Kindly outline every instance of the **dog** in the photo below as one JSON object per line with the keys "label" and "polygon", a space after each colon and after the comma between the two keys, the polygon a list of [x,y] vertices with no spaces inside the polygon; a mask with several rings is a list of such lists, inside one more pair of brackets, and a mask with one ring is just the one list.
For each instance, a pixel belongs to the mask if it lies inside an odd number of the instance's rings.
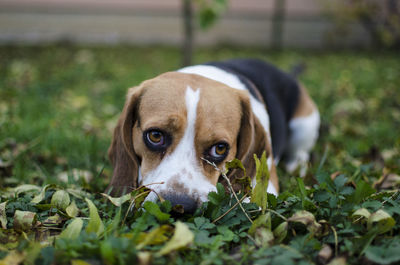
{"label": "dog", "polygon": [[[270,174],[270,181],[266,192],[278,195],[279,187],[276,167],[281,158],[285,158],[287,171],[293,171],[300,167],[304,174],[309,158],[309,154],[317,139],[320,122],[320,116],[316,106],[303,85],[299,84],[293,77],[265,62],[255,59],[235,59],[186,67],[173,72],[168,72],[146,81],[128,91],[124,108],[114,131],[113,139],[109,151],[109,157],[114,168],[112,177],[108,190],[114,194],[126,192],[142,185],[147,185],[152,191],[145,200],[157,201],[158,196],[171,201],[172,205],[182,205],[187,213],[193,212],[201,203],[207,201],[208,192],[215,191],[221,172],[214,167],[224,168],[224,163],[237,157],[244,164],[248,176],[254,177],[255,171],[254,153],[259,157],[265,150]],[[235,172],[227,176],[232,179],[239,173]],[[253,178],[252,183],[253,187],[257,184]]]}

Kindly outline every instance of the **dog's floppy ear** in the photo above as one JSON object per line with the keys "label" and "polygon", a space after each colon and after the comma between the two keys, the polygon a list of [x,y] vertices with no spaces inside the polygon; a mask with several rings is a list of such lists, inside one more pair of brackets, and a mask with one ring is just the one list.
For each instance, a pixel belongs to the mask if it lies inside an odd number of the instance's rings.
{"label": "dog's floppy ear", "polygon": [[141,93],[140,87],[134,87],[129,90],[123,110],[120,116],[116,127],[115,127],[111,145],[108,151],[109,158],[114,168],[112,178],[107,190],[110,193],[114,195],[120,195],[129,192],[137,187],[139,164],[138,158],[133,149],[132,129],[137,119],[137,110]]}
{"label": "dog's floppy ear", "polygon": [[[262,153],[266,151],[267,158],[271,153],[271,148],[268,137],[263,127],[257,117],[253,113],[251,107],[250,100],[247,93],[241,93],[240,96],[242,115],[241,120],[241,124],[238,136],[237,145],[237,149],[236,158],[241,160],[246,170],[247,175],[251,177],[255,176],[256,170],[254,158],[255,153],[257,157],[261,157]],[[234,170],[229,174],[229,178],[232,180],[237,177],[242,177],[243,175],[240,170]]]}

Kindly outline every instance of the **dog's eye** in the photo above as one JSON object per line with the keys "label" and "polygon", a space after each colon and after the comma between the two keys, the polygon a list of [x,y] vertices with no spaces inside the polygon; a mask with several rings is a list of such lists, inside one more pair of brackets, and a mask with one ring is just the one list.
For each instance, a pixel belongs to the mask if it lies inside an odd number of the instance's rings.
{"label": "dog's eye", "polygon": [[214,145],[209,149],[208,153],[208,157],[215,162],[221,162],[227,156],[229,149],[229,145],[225,143],[219,143]]}
{"label": "dog's eye", "polygon": [[161,131],[156,129],[151,129],[143,133],[143,138],[146,145],[150,150],[157,151],[164,151],[170,141],[168,141],[168,135]]}
{"label": "dog's eye", "polygon": [[149,141],[153,144],[163,144],[164,138],[162,133],[158,131],[151,131],[149,132],[148,132],[147,136]]}

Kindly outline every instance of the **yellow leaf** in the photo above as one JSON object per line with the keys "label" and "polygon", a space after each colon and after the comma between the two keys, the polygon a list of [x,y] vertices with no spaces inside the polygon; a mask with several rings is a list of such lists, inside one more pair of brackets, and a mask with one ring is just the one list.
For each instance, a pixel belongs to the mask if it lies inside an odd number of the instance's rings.
{"label": "yellow leaf", "polygon": [[138,239],[137,242],[141,242],[137,245],[137,249],[141,249],[146,246],[149,245],[161,244],[168,240],[167,236],[165,234],[171,231],[171,226],[167,225],[163,225],[159,227],[154,229],[150,232],[148,233],[144,233],[140,234]]}
{"label": "yellow leaf", "polygon": [[81,218],[76,218],[70,223],[64,231],[63,230],[59,236],[61,238],[63,238],[74,239],[78,237],[81,232],[83,226],[83,222]]}
{"label": "yellow leaf", "polygon": [[356,221],[360,219],[368,219],[370,216],[371,215],[369,211],[365,208],[361,208],[357,210],[352,214],[352,216],[354,221]]}
{"label": "yellow leaf", "polygon": [[119,207],[124,203],[131,199],[131,193],[128,193],[120,197],[111,197],[110,195],[103,193],[101,193],[101,195],[108,199],[111,203],[118,207]]}
{"label": "yellow leaf", "polygon": [[71,217],[76,217],[78,214],[79,210],[76,205],[75,201],[71,201],[73,202],[65,209],[68,216]]}
{"label": "yellow leaf", "polygon": [[179,221],[177,221],[175,227],[175,231],[173,236],[170,241],[168,241],[164,247],[157,253],[160,255],[164,255],[176,250],[183,248],[192,243],[194,239],[194,235],[187,226],[183,223]]}
{"label": "yellow leaf", "polygon": [[11,251],[6,257],[0,260],[0,265],[18,265],[24,261],[25,257],[25,255],[16,251]]}
{"label": "yellow leaf", "polygon": [[383,210],[378,210],[369,217],[367,224],[368,230],[372,229],[373,226],[375,230],[376,228],[380,234],[383,233],[390,231],[395,225],[396,223],[394,219],[386,212]]}
{"label": "yellow leaf", "polygon": [[83,260],[75,259],[76,260],[71,260],[71,265],[91,265],[91,264]]}
{"label": "yellow leaf", "polygon": [[98,211],[96,207],[90,199],[85,198],[86,201],[89,207],[89,222],[86,228],[86,232],[88,233],[95,232],[98,236],[102,234],[104,231],[104,225],[99,216]]}

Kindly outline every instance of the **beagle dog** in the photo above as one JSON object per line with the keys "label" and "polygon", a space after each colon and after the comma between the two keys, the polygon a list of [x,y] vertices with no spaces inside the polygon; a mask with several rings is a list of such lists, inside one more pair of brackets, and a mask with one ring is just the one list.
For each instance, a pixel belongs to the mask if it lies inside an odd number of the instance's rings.
{"label": "beagle dog", "polygon": [[[152,191],[146,199],[154,201],[160,196],[171,201],[172,205],[182,205],[185,212],[192,212],[203,202],[207,201],[208,192],[215,191],[221,173],[210,162],[222,169],[225,162],[237,158],[241,160],[245,167],[249,176],[254,177],[255,171],[254,153],[259,157],[265,150],[270,173],[270,181],[267,192],[278,195],[279,189],[276,165],[284,155],[287,170],[292,171],[300,167],[305,170],[309,157],[309,152],[316,142],[320,121],[318,109],[303,86],[296,81],[289,75],[262,61],[253,59],[236,59],[222,62],[213,62],[184,68],[174,72],[167,72],[129,89],[124,108],[114,132],[113,138],[109,151],[109,157],[114,168],[113,175],[108,190],[115,194],[129,191],[141,185],[147,185]],[[228,177],[232,179],[241,173],[234,170]]]}

